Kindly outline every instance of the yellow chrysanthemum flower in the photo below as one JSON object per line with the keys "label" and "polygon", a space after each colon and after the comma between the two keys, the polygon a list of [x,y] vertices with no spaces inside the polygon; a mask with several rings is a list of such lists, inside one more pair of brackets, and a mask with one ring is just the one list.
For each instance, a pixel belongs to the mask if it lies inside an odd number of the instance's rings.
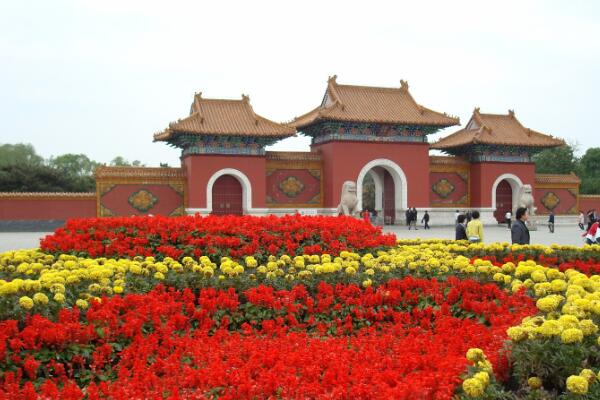
{"label": "yellow chrysanthemum flower", "polygon": [[563,343],[568,343],[566,344],[581,342],[583,339],[583,333],[580,329],[576,328],[568,328],[570,329],[565,329],[561,334],[561,339]]}
{"label": "yellow chrysanthemum flower", "polygon": [[22,296],[19,300],[19,305],[24,309],[29,310],[34,307],[34,302],[30,297],[26,296]]}
{"label": "yellow chrysanthemum flower", "polygon": [[582,376],[572,375],[567,378],[566,384],[567,388],[571,393],[583,395],[588,393],[588,380]]}
{"label": "yellow chrysanthemum flower", "polygon": [[542,380],[538,377],[530,377],[528,380],[528,385],[531,389],[535,390],[539,389],[542,385]]}
{"label": "yellow chrysanthemum flower", "polygon": [[47,296],[43,293],[38,292],[33,295],[33,300],[35,304],[44,304],[42,305],[48,304],[49,300]]}
{"label": "yellow chrysanthemum flower", "polygon": [[482,396],[485,390],[483,383],[478,379],[470,378],[463,381],[462,387],[466,394],[470,397],[476,398]]}
{"label": "yellow chrysanthemum flower", "polygon": [[54,301],[55,301],[59,303],[64,303],[66,299],[64,294],[62,293],[55,293],[53,297]]}

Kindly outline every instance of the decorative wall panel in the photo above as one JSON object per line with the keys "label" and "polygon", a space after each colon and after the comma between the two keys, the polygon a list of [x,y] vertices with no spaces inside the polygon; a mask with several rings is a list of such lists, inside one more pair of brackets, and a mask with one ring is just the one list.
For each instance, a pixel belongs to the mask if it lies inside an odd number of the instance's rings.
{"label": "decorative wall panel", "polygon": [[543,188],[536,187],[534,197],[537,209],[537,214],[548,214],[552,211],[556,214],[578,214],[578,192],[576,188]]}
{"label": "decorative wall panel", "polygon": [[97,193],[97,214],[102,217],[113,216],[143,215],[147,214],[173,216],[185,214],[186,198],[186,186],[185,175],[182,169],[176,168],[138,168],[116,167],[101,167],[96,171]]}
{"label": "decorative wall panel", "polygon": [[266,202],[268,207],[284,207],[313,208],[322,207],[323,202],[322,193],[322,168],[319,154],[312,153],[267,152],[266,189]]}
{"label": "decorative wall panel", "polygon": [[430,196],[430,203],[432,207],[469,207],[469,176],[467,172],[455,171],[457,172],[430,172],[430,183],[431,187]]}

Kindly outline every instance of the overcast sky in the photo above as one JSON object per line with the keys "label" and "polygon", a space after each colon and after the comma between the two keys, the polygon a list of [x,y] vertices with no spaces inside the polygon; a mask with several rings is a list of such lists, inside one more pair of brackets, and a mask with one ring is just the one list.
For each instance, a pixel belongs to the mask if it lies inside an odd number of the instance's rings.
{"label": "overcast sky", "polygon": [[[476,106],[489,113],[505,113],[510,107],[526,127],[579,143],[581,150],[600,145],[597,116],[600,112],[600,1],[389,1],[306,1],[298,2],[280,1],[161,1],[97,0],[49,1],[1,0],[0,11],[0,143],[32,143],[42,156],[81,152],[98,161],[107,162],[118,155],[153,166],[163,162],[179,166],[179,150],[152,141],[152,134],[167,127],[169,122],[187,116],[194,92],[202,91],[205,98],[237,98],[247,92],[256,113],[276,121],[288,121],[320,104],[329,75],[338,74],[338,83],[398,87],[404,78],[417,102],[435,110],[459,116],[464,126]],[[309,150],[307,138],[291,138],[274,146],[279,150]],[[452,133],[456,127],[445,130],[442,135]]]}

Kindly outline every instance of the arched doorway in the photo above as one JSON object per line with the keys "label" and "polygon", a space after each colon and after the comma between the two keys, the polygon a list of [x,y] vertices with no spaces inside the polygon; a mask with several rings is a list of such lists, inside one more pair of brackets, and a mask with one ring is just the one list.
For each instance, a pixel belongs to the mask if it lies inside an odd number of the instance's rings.
{"label": "arched doorway", "polygon": [[500,223],[505,222],[505,215],[507,211],[515,212],[513,208],[517,206],[520,189],[523,185],[523,183],[519,177],[513,174],[508,173],[499,175],[492,186],[491,194],[492,196],[492,207],[494,210],[494,218]]}
{"label": "arched doorway", "polygon": [[395,224],[396,214],[395,191],[393,179],[391,175],[388,171],[384,169],[382,173],[383,173],[383,192],[382,196],[383,200],[383,208],[384,220],[385,224]]}
{"label": "arched doorway", "polygon": [[494,216],[499,223],[503,223],[506,222],[505,214],[509,211],[512,213],[513,205],[513,194],[511,186],[507,180],[503,180],[496,186],[496,209],[494,212]]}
{"label": "arched doorway", "polygon": [[[357,193],[363,194],[357,197],[359,201],[358,208],[361,210],[366,207],[363,205],[364,185],[371,185],[375,193],[368,193],[374,203],[374,207],[381,222],[391,224],[395,223],[401,219],[407,206],[407,188],[406,177],[403,171],[397,164],[390,160],[384,159],[376,159],[366,164],[360,171],[357,181]],[[368,174],[370,177],[365,180]]]}
{"label": "arched doorway", "polygon": [[217,178],[212,187],[212,214],[217,215],[243,215],[243,192],[241,183],[233,175],[223,175]]}

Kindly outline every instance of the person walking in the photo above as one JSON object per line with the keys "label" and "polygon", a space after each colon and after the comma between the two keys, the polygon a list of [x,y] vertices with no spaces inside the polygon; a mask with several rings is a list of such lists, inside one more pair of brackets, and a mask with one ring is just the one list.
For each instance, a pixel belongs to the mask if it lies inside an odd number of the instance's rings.
{"label": "person walking", "polygon": [[415,230],[418,230],[417,226],[418,214],[418,213],[415,207],[413,207],[413,222]]}
{"label": "person walking", "polygon": [[424,224],[424,228],[425,230],[430,229],[429,223],[430,217],[428,213],[428,211],[425,211],[421,222]]}
{"label": "person walking", "polygon": [[580,210],[578,226],[579,226],[581,230],[584,230],[585,226],[585,216],[583,212],[583,211]]}
{"label": "person walking", "polygon": [[410,231],[411,215],[411,208],[408,208],[405,212],[406,224]]}
{"label": "person walking", "polygon": [[512,226],[511,231],[511,238],[513,244],[522,244],[520,245],[530,244],[530,235],[529,230],[525,224],[528,219],[528,215],[526,207],[519,207],[516,212],[516,219]]}
{"label": "person walking", "polygon": [[477,243],[478,242],[483,242],[484,238],[483,231],[483,226],[479,218],[480,216],[480,212],[476,210],[471,212],[466,215],[470,214],[472,218],[467,224],[466,231],[468,239],[471,242]]}
{"label": "person walking", "polygon": [[459,214],[457,218],[457,223],[455,229],[455,240],[468,240],[467,233],[466,235],[465,220],[465,215]]}
{"label": "person walking", "polygon": [[549,215],[548,222],[549,233],[554,233],[555,223],[555,216],[553,212],[551,211]]}
{"label": "person walking", "polygon": [[455,211],[455,215],[454,213],[455,220],[455,224],[458,223],[458,219],[459,215],[461,215],[458,209],[456,210]]}
{"label": "person walking", "polygon": [[505,215],[505,219],[507,224],[507,228],[510,229],[511,229],[511,224],[512,214],[510,210],[508,211],[507,211]]}

